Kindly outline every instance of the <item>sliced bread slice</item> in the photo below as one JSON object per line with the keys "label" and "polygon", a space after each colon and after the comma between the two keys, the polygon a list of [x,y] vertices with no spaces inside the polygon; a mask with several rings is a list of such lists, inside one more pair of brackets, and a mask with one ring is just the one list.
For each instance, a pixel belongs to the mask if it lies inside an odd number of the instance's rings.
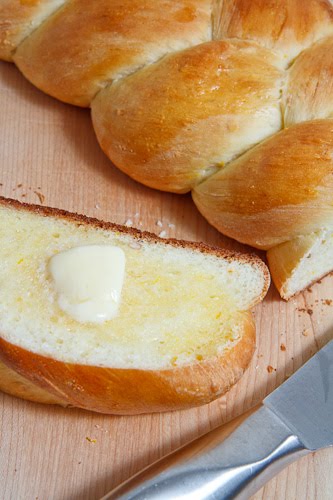
{"label": "sliced bread slice", "polygon": [[[179,409],[206,403],[226,392],[242,375],[252,356],[255,344],[255,331],[250,309],[263,298],[269,285],[269,274],[265,265],[258,257],[234,253],[200,244],[173,240],[162,240],[154,235],[53,209],[29,205],[2,198],[0,204],[0,360],[7,366],[64,404],[106,413],[128,414]],[[11,393],[11,381],[2,389]]]}

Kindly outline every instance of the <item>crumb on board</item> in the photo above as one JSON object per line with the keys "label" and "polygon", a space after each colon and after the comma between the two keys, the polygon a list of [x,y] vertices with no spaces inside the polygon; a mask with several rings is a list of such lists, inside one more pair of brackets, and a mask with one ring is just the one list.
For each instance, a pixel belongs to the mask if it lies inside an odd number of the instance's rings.
{"label": "crumb on board", "polygon": [[37,196],[39,200],[40,203],[43,204],[45,200],[45,196],[40,192],[35,190],[34,192]]}
{"label": "crumb on board", "polygon": [[164,230],[160,232],[159,235],[160,238],[164,238],[167,237],[167,232]]}
{"label": "crumb on board", "polygon": [[97,203],[96,202],[95,207],[96,209],[100,209],[100,205]]}
{"label": "crumb on board", "polygon": [[274,367],[270,365],[267,366],[267,372],[269,373],[273,373],[271,372],[276,371],[276,368],[272,368]]}
{"label": "crumb on board", "polygon": [[87,436],[86,439],[89,443],[95,443],[98,441],[95,439],[91,438]]}
{"label": "crumb on board", "polygon": [[331,299],[323,299],[323,303],[328,306],[331,306],[333,304],[333,300]]}
{"label": "crumb on board", "polygon": [[298,308],[296,309],[300,312],[305,312],[311,316],[313,315],[313,309],[309,308]]}
{"label": "crumb on board", "polygon": [[309,329],[305,329],[302,333],[303,336],[307,337],[309,335],[310,331]]}
{"label": "crumb on board", "polygon": [[281,343],[280,348],[281,351],[286,351],[286,347],[285,344]]}
{"label": "crumb on board", "polygon": [[162,221],[161,220],[157,220],[156,223],[156,224],[158,227],[162,227],[163,225]]}
{"label": "crumb on board", "polygon": [[124,224],[126,227],[130,227],[134,224],[133,223],[132,219],[127,219]]}
{"label": "crumb on board", "polygon": [[169,223],[168,226],[169,228],[174,229],[175,228],[175,224],[171,223]]}

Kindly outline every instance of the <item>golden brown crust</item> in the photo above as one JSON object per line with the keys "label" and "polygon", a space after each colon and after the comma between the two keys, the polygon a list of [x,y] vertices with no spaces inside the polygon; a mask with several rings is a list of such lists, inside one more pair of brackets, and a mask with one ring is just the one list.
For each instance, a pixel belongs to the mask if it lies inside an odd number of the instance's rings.
{"label": "golden brown crust", "polygon": [[1,0],[0,5],[0,59],[8,61],[12,61],[13,54],[18,45],[49,15],[62,4],[64,0]]}
{"label": "golden brown crust", "polygon": [[47,404],[58,404],[66,407],[66,404],[58,398],[38,386],[8,367],[0,361],[0,390],[13,396],[35,402]]}
{"label": "golden brown crust", "polygon": [[207,0],[110,0],[87,1],[83,0],[69,0],[60,11],[50,18],[45,23],[20,45],[14,57],[15,63],[27,78],[36,86],[45,92],[65,102],[81,106],[88,106],[96,93],[107,83],[133,71],[162,57],[167,53],[200,43],[211,38],[211,27],[210,23],[211,1]]}
{"label": "golden brown crust", "polygon": [[228,38],[233,37],[254,40],[267,47],[282,52],[286,59],[286,63],[294,58],[303,50],[318,40],[333,33],[333,7],[328,0],[223,0],[219,18],[215,22],[215,38]]}
{"label": "golden brown crust", "polygon": [[168,56],[156,64],[145,68],[101,91],[92,104],[92,116],[95,130],[102,149],[119,168],[138,181],[153,188],[180,193],[187,191],[229,161],[281,128],[282,124],[279,100],[282,82],[281,61],[275,54],[251,42],[231,40],[206,43]]}
{"label": "golden brown crust", "polygon": [[187,366],[164,370],[141,370],[108,368],[65,363],[33,353],[9,343],[0,337],[0,358],[14,370],[45,390],[69,405],[103,413],[116,414],[135,414],[183,409],[207,403],[217,398],[230,389],[232,385],[238,381],[251,360],[255,347],[255,328],[251,313],[244,313],[243,331],[240,340],[228,348],[219,356]]}
{"label": "golden brown crust", "polygon": [[201,213],[219,230],[230,237],[258,248],[266,249],[302,234],[307,234],[320,228],[333,226],[333,207],[332,203],[333,183],[333,120],[316,120],[299,124],[284,130],[253,149],[195,188],[193,195],[194,200]]}
{"label": "golden brown crust", "polygon": [[285,126],[289,126],[301,121],[324,118],[333,117],[333,36],[327,38],[305,51],[296,59],[289,72],[288,83],[286,87],[284,99],[284,116]]}
{"label": "golden brown crust", "polygon": [[170,239],[161,238],[152,233],[145,231],[141,231],[137,229],[99,220],[82,215],[69,212],[60,209],[43,206],[24,203],[16,200],[0,196],[0,205],[7,207],[11,207],[16,210],[23,210],[32,212],[45,217],[61,218],[79,225],[87,225],[110,231],[127,234],[136,239],[143,240],[153,243],[157,243],[180,248],[186,248],[191,250],[225,259],[229,262],[236,260],[240,262],[251,264],[258,269],[262,273],[264,281],[263,289],[261,293],[250,307],[252,307],[263,299],[266,294],[270,284],[270,276],[267,267],[259,257],[253,253],[242,253],[204,244],[203,242],[193,242],[169,238]]}

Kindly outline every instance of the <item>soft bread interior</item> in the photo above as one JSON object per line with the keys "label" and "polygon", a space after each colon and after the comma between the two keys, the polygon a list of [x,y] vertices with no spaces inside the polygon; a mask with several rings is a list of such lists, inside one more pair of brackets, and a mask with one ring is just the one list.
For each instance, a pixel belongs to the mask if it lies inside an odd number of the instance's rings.
{"label": "soft bread interior", "polygon": [[[240,338],[243,332],[246,310],[262,298],[268,286],[266,268],[259,259],[212,251],[172,244],[146,236],[124,232],[116,227],[112,230],[65,217],[45,216],[34,211],[0,204],[0,332],[4,340],[30,351],[62,361],[107,367],[153,369],[161,369],[188,364],[218,355]],[[59,308],[48,272],[48,262],[53,255],[70,248],[89,244],[116,245],[124,250],[126,257],[125,279],[118,316],[102,324],[78,323]]]}
{"label": "soft bread interior", "polygon": [[322,230],[307,235],[301,236],[272,248],[267,253],[268,260],[273,280],[283,298],[288,299],[333,270],[333,231],[326,230]]}

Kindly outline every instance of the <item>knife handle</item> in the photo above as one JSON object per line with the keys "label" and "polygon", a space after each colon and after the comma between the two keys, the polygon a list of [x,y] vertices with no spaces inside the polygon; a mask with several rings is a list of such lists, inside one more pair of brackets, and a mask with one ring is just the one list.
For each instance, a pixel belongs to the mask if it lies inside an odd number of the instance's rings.
{"label": "knife handle", "polygon": [[106,495],[102,500],[168,500],[172,499],[183,500],[206,500],[247,499],[287,465],[309,452],[288,427],[267,407],[260,406],[225,425],[220,427],[159,460]]}

